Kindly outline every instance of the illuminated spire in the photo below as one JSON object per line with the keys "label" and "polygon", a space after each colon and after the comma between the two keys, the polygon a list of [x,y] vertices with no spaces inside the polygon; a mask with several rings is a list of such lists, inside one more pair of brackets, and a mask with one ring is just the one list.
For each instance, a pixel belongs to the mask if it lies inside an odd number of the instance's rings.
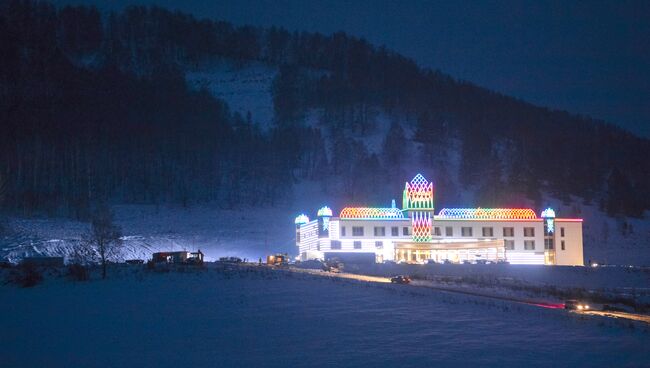
{"label": "illuminated spire", "polygon": [[295,218],[295,224],[297,225],[309,223],[309,217],[304,214],[301,214]]}
{"label": "illuminated spire", "polygon": [[542,211],[541,216],[543,218],[555,218],[555,211],[551,208],[550,207]]}
{"label": "illuminated spire", "polygon": [[328,217],[332,217],[333,213],[331,209],[327,206],[324,206],[318,210],[317,216],[320,217],[324,216]]}

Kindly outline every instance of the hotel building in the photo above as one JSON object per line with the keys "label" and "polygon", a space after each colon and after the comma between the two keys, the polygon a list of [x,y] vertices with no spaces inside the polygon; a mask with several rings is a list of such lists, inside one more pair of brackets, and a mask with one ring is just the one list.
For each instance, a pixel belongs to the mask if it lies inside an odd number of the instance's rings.
{"label": "hotel building", "polygon": [[300,260],[325,259],[340,256],[373,259],[377,262],[391,261],[413,263],[424,263],[430,260],[441,262],[507,261],[512,264],[583,265],[582,219],[558,218],[551,207],[541,211],[539,217],[533,209],[505,208],[444,208],[434,214],[434,187],[419,173],[412,181],[405,184],[401,209],[397,208],[394,200],[391,207],[383,208],[361,207],[346,207],[335,217],[330,207],[322,207],[313,221],[303,214],[295,218],[296,232],[296,242]]}

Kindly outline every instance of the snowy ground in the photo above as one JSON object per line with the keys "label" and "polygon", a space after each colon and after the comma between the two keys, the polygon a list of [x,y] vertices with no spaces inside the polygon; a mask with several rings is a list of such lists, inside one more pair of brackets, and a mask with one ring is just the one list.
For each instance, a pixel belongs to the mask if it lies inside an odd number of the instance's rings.
{"label": "snowy ground", "polygon": [[455,366],[544,367],[548,366],[637,367],[650,365],[650,331],[640,325],[580,316],[560,310],[548,310],[473,297],[448,294],[400,285],[380,285],[294,274],[254,267],[247,271],[240,270],[226,271],[212,267],[203,272],[133,273],[134,268],[125,269],[119,276],[114,270],[108,280],[76,283],[60,278],[48,278],[44,284],[28,289],[19,289],[8,285],[0,286],[0,299],[12,302],[0,304],[0,323],[3,327],[0,344],[3,367],[101,367],[256,366],[279,367],[303,366],[410,367]]}

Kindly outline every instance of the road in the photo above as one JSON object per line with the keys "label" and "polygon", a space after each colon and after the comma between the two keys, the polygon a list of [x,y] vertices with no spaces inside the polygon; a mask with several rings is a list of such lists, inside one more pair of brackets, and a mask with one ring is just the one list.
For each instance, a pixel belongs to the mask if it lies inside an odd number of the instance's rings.
{"label": "road", "polygon": [[[422,280],[413,280],[410,285],[404,285],[410,287],[423,287],[443,292],[468,295],[494,299],[529,305],[550,309],[560,309],[564,310],[564,303],[552,303],[508,296],[499,295],[481,292],[474,290],[466,290],[455,288],[442,287],[437,285],[430,281]],[[293,268],[289,269],[294,272],[306,273],[323,277],[350,279],[367,282],[382,283],[390,283],[390,278],[347,273],[342,273],[324,272],[320,270]],[[643,322],[650,324],[650,316],[648,315],[621,312],[601,311],[592,310],[588,311],[570,311],[574,313],[631,320]]]}

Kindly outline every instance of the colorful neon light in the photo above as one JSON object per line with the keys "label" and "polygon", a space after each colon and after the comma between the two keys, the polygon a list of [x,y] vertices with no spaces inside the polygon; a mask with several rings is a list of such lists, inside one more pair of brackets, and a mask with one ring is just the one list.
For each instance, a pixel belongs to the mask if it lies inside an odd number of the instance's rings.
{"label": "colorful neon light", "polygon": [[295,224],[298,225],[309,223],[309,217],[304,214],[301,214],[295,218]]}
{"label": "colorful neon light", "polygon": [[425,210],[434,210],[434,194],[433,183],[429,183],[421,174],[417,174],[410,182],[405,184],[405,188],[403,194],[403,206],[404,210],[418,209]]}
{"label": "colorful neon light", "polygon": [[552,234],[554,231],[554,219],[552,218],[547,218],[546,221],[546,230],[548,234]]}
{"label": "colorful neon light", "polygon": [[415,242],[427,242],[432,240],[432,213],[434,209],[434,194],[433,183],[429,183],[421,174],[417,174],[410,182],[405,183],[405,188],[403,194],[403,204],[404,210],[408,210],[410,214],[412,226],[412,240]]}
{"label": "colorful neon light", "polygon": [[457,219],[537,219],[536,213],[532,209],[510,208],[443,208],[438,215],[439,218]]}
{"label": "colorful neon light", "polygon": [[379,208],[357,207],[347,207],[342,210],[340,214],[340,219],[403,219],[404,217],[402,210],[395,208]]}
{"label": "colorful neon light", "polygon": [[412,240],[416,242],[427,242],[432,240],[432,221],[431,217],[430,212],[417,211],[412,214]]}
{"label": "colorful neon light", "polygon": [[331,209],[327,206],[324,206],[318,210],[317,215],[319,217],[323,216],[332,217],[333,213]]}
{"label": "colorful neon light", "polygon": [[555,211],[551,208],[550,207],[542,211],[541,216],[543,218],[555,218]]}

